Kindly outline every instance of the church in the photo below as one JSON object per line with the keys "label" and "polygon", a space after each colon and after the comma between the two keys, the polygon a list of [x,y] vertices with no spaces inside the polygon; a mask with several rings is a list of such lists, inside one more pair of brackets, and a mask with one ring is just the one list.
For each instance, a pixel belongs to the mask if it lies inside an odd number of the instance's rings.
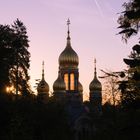
{"label": "church", "polygon": [[[70,23],[70,21],[68,18],[67,23],[68,28],[67,35],[66,46],[64,50],[61,53],[58,60],[59,64],[58,75],[57,79],[54,81],[53,88],[53,96],[55,96],[58,100],[62,100],[65,99],[70,102],[84,103],[83,102],[83,87],[79,80],[79,67],[78,69],[79,62],[79,58],[77,54],[72,47],[71,42],[70,31],[69,27]],[[89,95],[89,99],[90,103],[95,104],[95,106],[100,107],[102,103],[102,86],[100,82],[97,77],[96,66],[96,58],[94,61],[94,75],[93,79],[89,85],[89,91],[90,89]],[[38,96],[43,100],[47,100],[49,97],[49,86],[47,82],[45,81],[44,72],[44,63],[43,61],[42,68],[42,78],[37,87]]]}
{"label": "church", "polygon": [[[94,126],[92,123],[91,118],[87,115],[89,111],[94,113],[96,117],[97,116],[100,116],[102,113],[102,86],[100,82],[97,77],[96,66],[96,58],[94,61],[94,76],[92,81],[90,82],[89,87],[89,99],[90,107],[87,109],[83,102],[83,87],[79,80],[79,67],[78,69],[79,62],[79,58],[77,54],[72,47],[71,42],[70,31],[69,27],[70,23],[70,21],[68,18],[67,24],[68,28],[67,35],[66,46],[65,48],[61,53],[58,60],[59,63],[58,76],[54,82],[53,85],[53,91],[52,95],[55,99],[57,101],[66,103],[66,108],[68,115],[70,119],[69,120],[70,126],[74,129],[75,133],[75,139],[78,140],[85,138],[84,139],[88,140],[88,137],[91,137],[95,130]],[[49,100],[49,86],[47,82],[45,81],[44,70],[44,63],[43,61],[42,68],[42,78],[37,87],[37,93],[38,91],[37,97],[40,102],[45,103]]]}

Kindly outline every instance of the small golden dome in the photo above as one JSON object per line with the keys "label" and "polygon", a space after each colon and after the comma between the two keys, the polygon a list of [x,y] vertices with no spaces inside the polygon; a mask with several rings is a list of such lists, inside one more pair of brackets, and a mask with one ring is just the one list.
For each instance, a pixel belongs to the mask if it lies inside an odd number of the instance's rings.
{"label": "small golden dome", "polygon": [[97,90],[100,91],[102,90],[102,86],[100,82],[97,78],[96,65],[96,58],[94,61],[95,66],[94,71],[94,78],[91,82],[89,86],[90,92]]}
{"label": "small golden dome", "polygon": [[83,87],[81,83],[79,81],[78,84],[78,90],[79,92],[83,92]]}
{"label": "small golden dome", "polygon": [[54,92],[65,92],[66,88],[65,84],[60,74],[59,74],[57,79],[56,80],[53,85],[53,88]]}
{"label": "small golden dome", "polygon": [[38,85],[37,90],[39,94],[42,93],[48,93],[49,91],[49,86],[43,78]]}
{"label": "small golden dome", "polygon": [[45,81],[44,76],[44,62],[43,60],[42,67],[42,78],[37,87],[38,94],[43,93],[48,93],[49,91],[49,86],[47,82]]}
{"label": "small golden dome", "polygon": [[99,90],[99,92],[102,88],[102,86],[99,80],[95,77],[91,82],[89,86],[90,92],[97,90]]}

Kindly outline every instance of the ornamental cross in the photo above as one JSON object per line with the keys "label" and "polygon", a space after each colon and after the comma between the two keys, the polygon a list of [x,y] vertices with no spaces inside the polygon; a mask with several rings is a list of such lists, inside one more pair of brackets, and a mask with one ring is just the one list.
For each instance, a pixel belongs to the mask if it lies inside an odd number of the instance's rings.
{"label": "ornamental cross", "polygon": [[68,31],[69,29],[70,21],[68,17],[67,23],[68,27]]}
{"label": "ornamental cross", "polygon": [[44,60],[42,63],[42,68],[44,71]]}
{"label": "ornamental cross", "polygon": [[70,22],[69,18],[68,17],[67,24],[69,27]]}
{"label": "ornamental cross", "polygon": [[96,58],[94,58],[94,63],[95,73],[96,71]]}
{"label": "ornamental cross", "polygon": [[96,66],[96,58],[94,58],[94,63]]}
{"label": "ornamental cross", "polygon": [[44,79],[44,60],[42,63],[42,79]]}

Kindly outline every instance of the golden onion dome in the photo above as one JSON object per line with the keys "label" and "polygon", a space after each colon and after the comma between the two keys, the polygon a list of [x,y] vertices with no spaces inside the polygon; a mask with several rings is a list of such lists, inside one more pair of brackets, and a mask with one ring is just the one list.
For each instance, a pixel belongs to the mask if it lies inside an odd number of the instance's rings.
{"label": "golden onion dome", "polygon": [[71,41],[69,27],[70,22],[68,18],[67,24],[68,26],[68,32],[67,43],[66,47],[60,55],[59,58],[59,63],[60,69],[61,67],[64,68],[66,67],[73,68],[77,67],[79,63],[79,59],[77,53],[72,49],[70,39]]}
{"label": "golden onion dome", "polygon": [[96,90],[97,92],[97,90],[100,91],[102,90],[102,86],[100,82],[97,78],[94,77],[94,78],[91,82],[89,86],[90,92],[92,92]]}
{"label": "golden onion dome", "polygon": [[94,78],[91,82],[89,86],[90,92],[91,92],[96,90],[97,92],[97,90],[100,91],[102,90],[102,86],[100,82],[97,78],[96,65],[96,58],[94,61],[95,65],[94,76]]}
{"label": "golden onion dome", "polygon": [[78,90],[79,92],[83,92],[83,87],[81,83],[79,81],[78,84]]}
{"label": "golden onion dome", "polygon": [[43,78],[38,85],[37,89],[38,93],[38,94],[43,93],[48,93],[49,91],[49,86],[45,80]]}
{"label": "golden onion dome", "polygon": [[42,67],[42,78],[37,87],[38,94],[43,93],[48,93],[49,91],[49,86],[47,82],[45,81],[44,74],[44,62],[43,60]]}
{"label": "golden onion dome", "polygon": [[59,66],[62,67],[70,67],[74,68],[78,66],[79,62],[79,60],[78,56],[75,51],[74,51],[70,45],[68,46],[66,46],[66,47],[62,53],[60,54],[59,59]]}
{"label": "golden onion dome", "polygon": [[64,81],[59,73],[57,80],[56,78],[56,80],[53,85],[53,88],[54,92],[65,92],[66,91],[66,87]]}

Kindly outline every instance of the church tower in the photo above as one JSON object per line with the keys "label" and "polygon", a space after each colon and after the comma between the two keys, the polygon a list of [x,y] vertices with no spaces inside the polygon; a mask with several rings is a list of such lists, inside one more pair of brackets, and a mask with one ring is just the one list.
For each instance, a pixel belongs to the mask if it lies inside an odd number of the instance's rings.
{"label": "church tower", "polygon": [[73,49],[71,45],[70,31],[69,29],[70,21],[68,18],[67,24],[68,28],[67,35],[67,41],[66,46],[62,53],[60,54],[59,59],[59,72],[62,77],[62,78],[64,81],[66,88],[66,96],[71,100],[79,100],[81,103],[83,99],[82,91],[83,93],[83,89],[81,83],[79,81],[79,71],[78,67],[79,63],[79,59],[77,54]]}
{"label": "church tower", "polygon": [[102,86],[100,82],[97,78],[96,65],[96,58],[94,61],[94,78],[91,82],[89,86],[90,93],[89,94],[89,99],[91,106],[91,107],[94,111],[96,113],[101,113],[102,111],[101,106],[102,108]]}
{"label": "church tower", "polygon": [[46,83],[44,76],[45,78],[44,73],[44,62],[43,60],[42,67],[42,78],[37,87],[37,93],[38,91],[37,97],[39,102],[47,103],[46,102],[48,101],[49,95],[49,86],[47,82]]}

